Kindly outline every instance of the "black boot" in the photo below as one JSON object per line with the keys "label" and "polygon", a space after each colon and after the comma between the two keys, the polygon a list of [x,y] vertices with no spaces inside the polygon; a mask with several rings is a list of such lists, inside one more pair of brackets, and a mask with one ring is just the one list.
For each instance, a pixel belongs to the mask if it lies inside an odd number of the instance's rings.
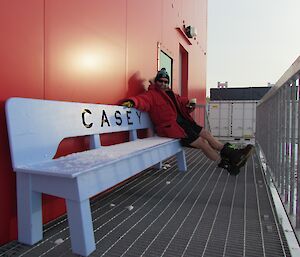
{"label": "black boot", "polygon": [[228,171],[230,175],[235,176],[239,174],[240,170],[237,166],[232,165],[228,159],[221,159],[220,164],[219,162],[218,167],[226,169]]}
{"label": "black boot", "polygon": [[240,168],[245,165],[246,162],[251,153],[254,148],[252,145],[248,145],[244,148],[240,149],[238,149],[233,145],[229,144],[231,143],[226,143],[220,153],[222,159],[218,165],[219,167],[227,169],[231,176],[232,175],[236,175],[240,172]]}
{"label": "black boot", "polygon": [[245,164],[247,159],[250,155],[254,148],[253,145],[247,145],[245,148],[239,149],[233,145],[229,143],[226,143],[220,153],[222,158],[223,159],[228,160],[231,164],[240,168],[241,167]]}
{"label": "black boot", "polygon": [[218,167],[222,168],[227,169],[230,163],[228,158],[227,155],[228,150],[226,149],[230,147],[230,143],[226,143],[223,147],[220,152],[221,160],[219,164],[218,163]]}
{"label": "black boot", "polygon": [[229,143],[225,143],[223,147],[220,152],[221,157],[225,159],[229,157],[229,154],[234,150],[232,149],[236,149],[237,148],[233,145]]}

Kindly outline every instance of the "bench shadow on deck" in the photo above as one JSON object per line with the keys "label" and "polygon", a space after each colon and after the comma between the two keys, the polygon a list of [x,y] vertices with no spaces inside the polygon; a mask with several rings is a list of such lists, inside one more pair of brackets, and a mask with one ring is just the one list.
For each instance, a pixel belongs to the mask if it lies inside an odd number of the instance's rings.
{"label": "bench shadow on deck", "polygon": [[[172,257],[181,256],[205,256],[209,257],[220,256],[236,257],[245,256],[290,256],[285,237],[274,213],[274,208],[256,155],[252,156],[237,177],[229,176],[226,171],[216,167],[218,163],[209,161],[200,151],[194,149],[186,148],[188,172],[178,172],[175,159],[171,158],[164,163],[164,168],[160,170],[147,169],[121,186],[109,192],[96,197],[91,201],[94,230],[97,248],[90,256],[131,256],[168,256]],[[15,241],[0,247],[0,256],[77,256],[72,254],[68,226],[67,217],[64,216],[44,226],[44,240],[33,246],[26,246]]]}

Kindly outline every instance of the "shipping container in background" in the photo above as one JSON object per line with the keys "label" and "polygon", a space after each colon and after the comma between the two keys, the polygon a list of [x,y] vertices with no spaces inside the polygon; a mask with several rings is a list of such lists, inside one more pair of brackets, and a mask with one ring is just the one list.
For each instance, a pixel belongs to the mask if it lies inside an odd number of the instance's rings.
{"label": "shipping container in background", "polygon": [[215,101],[225,101],[223,100],[232,101],[241,101],[250,100],[254,101],[255,100],[259,100],[272,88],[272,84],[268,83],[268,86],[262,87],[240,87],[228,88],[228,83],[226,82],[224,88],[211,88],[210,91],[210,100]]}
{"label": "shipping container in background", "polygon": [[258,101],[210,101],[208,105],[208,115],[210,127],[212,134],[219,139],[223,141],[249,141],[254,142],[255,135],[256,117],[256,106],[258,103]]}

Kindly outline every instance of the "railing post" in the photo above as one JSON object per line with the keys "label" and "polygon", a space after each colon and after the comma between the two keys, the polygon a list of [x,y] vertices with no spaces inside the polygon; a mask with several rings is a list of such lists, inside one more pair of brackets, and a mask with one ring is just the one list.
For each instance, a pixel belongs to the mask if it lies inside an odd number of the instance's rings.
{"label": "railing post", "polygon": [[[271,130],[270,137],[270,146],[271,152],[270,150],[271,156],[271,160],[272,160],[271,164],[271,168],[273,172],[273,176],[275,180],[276,186],[278,186],[277,169],[276,164],[276,160],[277,146],[276,148],[277,139],[276,141],[277,135],[277,124],[276,119],[277,115],[276,111],[276,105],[277,107],[276,100],[277,96],[275,95],[273,102],[276,102],[272,104],[272,102],[273,101],[269,100],[269,112],[272,113],[271,121],[269,129],[270,132]],[[274,110],[275,108],[275,111],[272,110]]]}
{"label": "railing post", "polygon": [[274,155],[275,159],[276,175],[277,179],[276,177],[278,187],[282,186],[281,185],[280,174],[281,173],[280,168],[280,135],[281,137],[280,130],[280,114],[281,110],[280,109],[280,89],[277,93],[275,102],[277,111],[276,112],[275,117],[276,115],[275,124],[276,130],[275,145],[276,143],[274,150],[276,151]]}
{"label": "railing post", "polygon": [[283,196],[285,201],[286,187],[285,188],[286,183],[285,173],[286,161],[286,153],[285,149],[286,133],[286,117],[286,91],[285,87],[282,87],[281,92],[282,90],[282,118],[281,125],[282,129],[281,133],[282,143],[281,141],[282,153],[281,171],[282,181],[281,196]]}
{"label": "railing post", "polygon": [[295,140],[296,120],[296,83],[293,79],[290,83],[291,83],[291,107],[292,111],[291,124],[291,159],[290,178],[290,214],[294,214],[294,202],[295,184],[295,164],[296,160],[295,151],[296,144],[295,146],[296,141]]}
{"label": "railing post", "polygon": [[296,143],[297,141],[297,186],[296,184],[297,188],[296,209],[296,228],[300,228],[300,102],[299,104],[300,98],[300,75],[299,73],[296,77],[297,84],[296,85],[296,90],[298,87],[297,108],[298,111],[297,116],[297,126],[298,130],[297,137]]}
{"label": "railing post", "polygon": [[284,191],[284,175],[283,177],[284,171],[284,142],[283,135],[284,137],[284,126],[283,128],[284,122],[284,92],[282,88],[281,88],[279,92],[279,99],[280,97],[279,103],[279,107],[280,113],[279,111],[280,116],[279,121],[279,147],[280,151],[279,162],[279,173],[280,171],[279,181],[280,191],[280,195],[283,195]]}
{"label": "railing post", "polygon": [[206,106],[206,105],[199,104],[195,106],[196,108],[192,115],[196,122],[200,121],[200,118],[203,117],[203,126],[206,130],[211,131],[211,130],[208,117],[208,112]]}
{"label": "railing post", "polygon": [[271,167],[272,172],[272,176],[274,179],[274,175],[273,158],[273,147],[274,143],[272,139],[274,131],[274,130],[271,129],[273,125],[273,122],[272,122],[274,118],[274,112],[269,112],[271,111],[270,106],[270,99],[267,104],[268,112],[269,113],[271,113],[268,118],[269,119],[268,124],[268,131],[270,131],[270,133],[268,133],[267,143],[268,145],[268,156],[269,162],[268,160],[269,166],[270,167]]}
{"label": "railing post", "polygon": [[289,174],[290,164],[290,100],[291,96],[290,91],[290,87],[287,83],[285,86],[286,90],[286,113],[287,117],[285,125],[286,125],[286,141],[285,145],[286,151],[286,159],[285,176],[286,180],[285,189],[286,194],[285,195],[285,201],[286,203],[289,202],[289,196],[290,178]]}

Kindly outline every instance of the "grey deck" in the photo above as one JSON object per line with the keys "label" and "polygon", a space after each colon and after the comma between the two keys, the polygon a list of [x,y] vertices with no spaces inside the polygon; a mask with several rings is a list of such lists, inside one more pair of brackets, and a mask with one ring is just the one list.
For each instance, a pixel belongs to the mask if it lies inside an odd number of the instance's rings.
{"label": "grey deck", "polygon": [[[94,230],[98,249],[89,256],[131,256],[167,256],[171,257],[182,256],[193,257],[204,256],[211,257],[218,256],[239,257],[244,256],[255,257],[266,256],[275,257],[290,256],[285,237],[274,213],[274,208],[256,155],[252,156],[238,177],[229,176],[226,171],[216,167],[217,163],[210,161],[198,150],[187,148],[188,172],[182,174],[177,170],[175,160],[171,159],[165,162],[171,164],[170,168],[159,170],[148,169],[119,187],[108,193],[98,196],[91,201]],[[44,226],[44,240],[33,246],[26,246],[15,241],[0,247],[0,256],[77,256],[71,253],[67,217],[64,216]],[[63,243],[59,244],[54,242],[59,239],[63,239]]]}

